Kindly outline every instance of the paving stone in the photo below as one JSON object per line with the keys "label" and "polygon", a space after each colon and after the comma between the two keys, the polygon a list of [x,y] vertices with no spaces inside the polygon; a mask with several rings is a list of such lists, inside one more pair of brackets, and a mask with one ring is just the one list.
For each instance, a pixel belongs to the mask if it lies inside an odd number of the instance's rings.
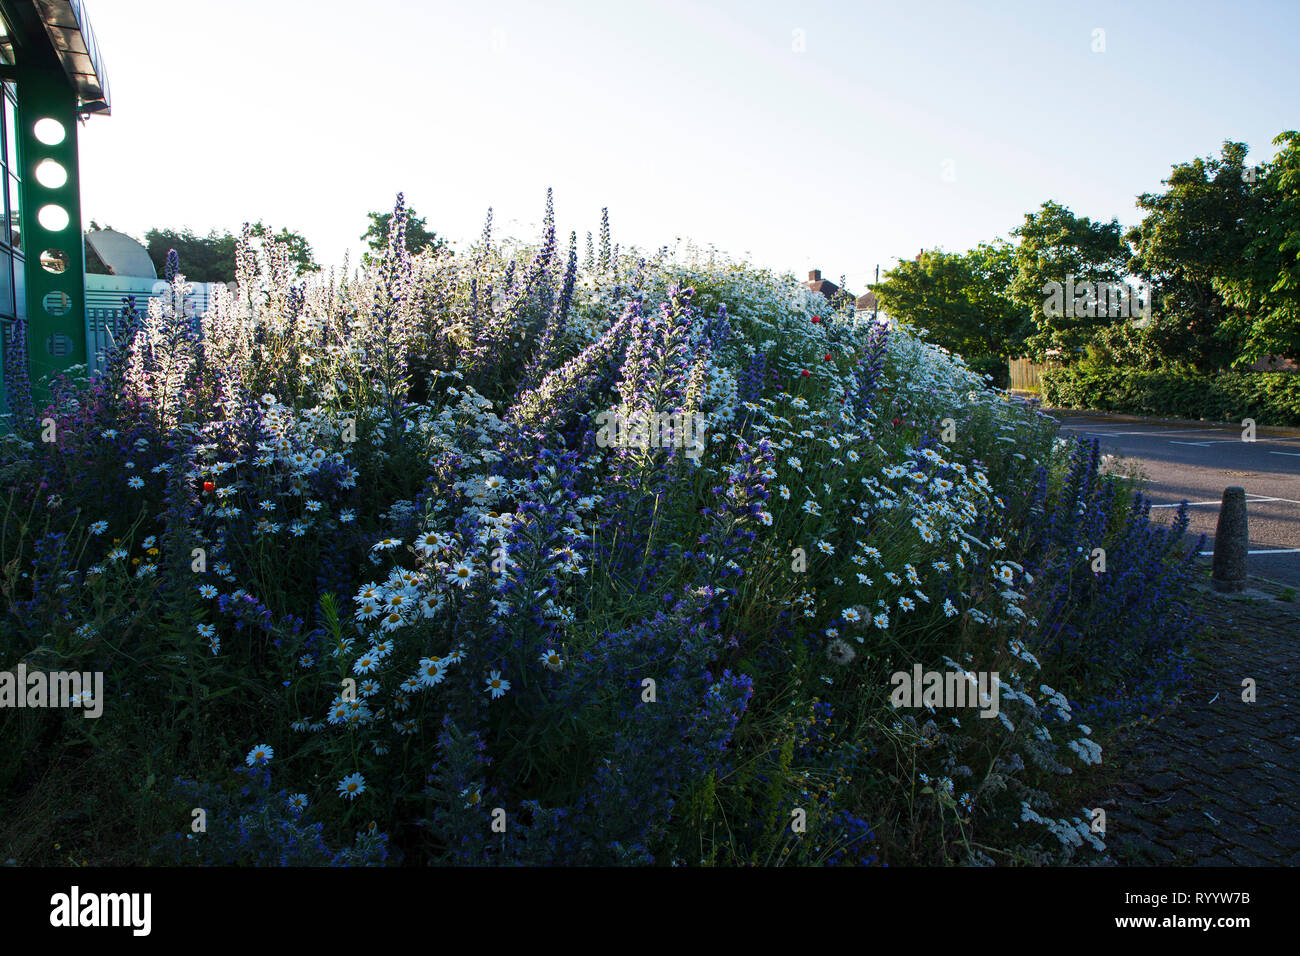
{"label": "paving stone", "polygon": [[[1114,865],[1300,866],[1300,653],[1300,605],[1253,606],[1200,589],[1192,598],[1206,623],[1187,689],[1164,711],[1113,742],[1106,758],[1122,771],[1111,792],[1090,804],[1110,806],[1110,860]],[[1242,678],[1255,678],[1259,697],[1253,704],[1240,701]]]}

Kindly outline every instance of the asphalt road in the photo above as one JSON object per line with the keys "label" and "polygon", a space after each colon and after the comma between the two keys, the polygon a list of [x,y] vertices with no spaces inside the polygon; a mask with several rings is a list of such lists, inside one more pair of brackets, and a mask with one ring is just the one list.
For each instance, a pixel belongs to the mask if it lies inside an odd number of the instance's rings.
{"label": "asphalt road", "polygon": [[1162,510],[1172,517],[1180,500],[1188,500],[1191,520],[1188,532],[1194,537],[1206,533],[1205,553],[1209,562],[1223,490],[1229,486],[1241,486],[1246,490],[1249,531],[1248,574],[1300,588],[1300,430],[1258,429],[1254,443],[1243,440],[1240,426],[1197,423],[1169,424],[1107,416],[1052,413],[1062,424],[1062,435],[1099,436],[1102,452],[1137,460],[1149,482],[1146,491],[1153,504],[1152,517],[1159,522]]}

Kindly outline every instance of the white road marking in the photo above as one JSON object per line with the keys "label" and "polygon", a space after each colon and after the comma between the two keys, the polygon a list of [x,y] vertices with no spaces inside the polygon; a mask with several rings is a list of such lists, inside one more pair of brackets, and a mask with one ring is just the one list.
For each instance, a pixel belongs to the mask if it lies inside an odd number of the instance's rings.
{"label": "white road marking", "polygon": [[[1246,555],[1294,554],[1300,553],[1300,547],[1293,549],[1263,550],[1248,550]],[[1202,551],[1198,553],[1203,556],[1212,556],[1214,551]]]}
{"label": "white road marking", "polygon": [[[1249,494],[1247,496],[1247,503],[1262,503],[1275,502],[1279,501],[1289,503],[1300,504],[1300,501],[1296,501],[1289,499],[1274,497],[1253,496]],[[1221,500],[1213,500],[1209,501],[1188,502],[1188,506],[1216,505],[1221,504]],[[1151,508],[1175,508],[1180,506],[1181,502],[1170,504],[1153,504]]]}
{"label": "white road marking", "polygon": [[1278,452],[1272,451],[1268,454],[1287,456],[1292,457],[1300,457],[1300,453],[1294,453]]}
{"label": "white road marking", "polygon": [[[1219,505],[1222,501],[1216,500],[1210,501],[1186,502],[1190,506]],[[1182,502],[1170,504],[1153,504],[1151,508],[1176,508],[1181,506]]]}
{"label": "white road marking", "polygon": [[1214,442],[1191,442],[1170,440],[1169,443],[1173,444],[1190,445],[1202,447],[1216,443]]}

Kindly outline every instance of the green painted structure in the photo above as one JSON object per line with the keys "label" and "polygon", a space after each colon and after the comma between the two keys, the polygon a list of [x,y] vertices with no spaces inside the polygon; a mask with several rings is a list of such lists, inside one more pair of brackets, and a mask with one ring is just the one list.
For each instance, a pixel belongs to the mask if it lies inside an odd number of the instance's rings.
{"label": "green painted structure", "polygon": [[[0,235],[0,329],[7,360],[0,368],[15,366],[25,345],[27,372],[38,400],[40,381],[56,371],[87,363],[86,299],[78,166],[78,126],[88,115],[109,113],[109,91],[102,58],[82,0],[0,0],[0,74],[4,129],[0,141],[0,191],[6,227]],[[25,343],[16,339],[15,330],[25,321]]]}

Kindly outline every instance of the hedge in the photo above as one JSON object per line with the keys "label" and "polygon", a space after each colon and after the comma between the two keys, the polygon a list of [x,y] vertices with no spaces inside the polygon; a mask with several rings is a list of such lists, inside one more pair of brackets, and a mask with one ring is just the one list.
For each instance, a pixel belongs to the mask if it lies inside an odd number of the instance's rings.
{"label": "hedge", "polygon": [[1043,399],[1048,406],[1219,421],[1239,422],[1250,417],[1259,425],[1300,425],[1300,374],[1281,372],[1235,371],[1208,376],[1184,370],[1099,369],[1076,366],[1053,369],[1042,375]]}

